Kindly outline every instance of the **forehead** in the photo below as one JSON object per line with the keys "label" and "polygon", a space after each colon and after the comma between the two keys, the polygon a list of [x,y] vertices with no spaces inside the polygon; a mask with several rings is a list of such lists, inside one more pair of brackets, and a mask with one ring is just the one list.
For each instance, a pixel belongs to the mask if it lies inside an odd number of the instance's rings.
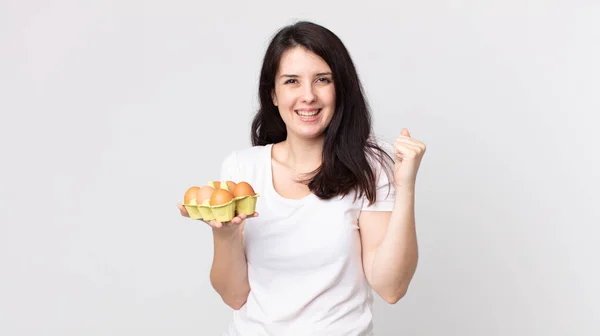
{"label": "forehead", "polygon": [[296,47],[286,50],[282,56],[279,66],[279,73],[292,74],[297,74],[308,73],[308,74],[324,72],[330,72],[331,70],[327,63],[318,55],[302,47]]}

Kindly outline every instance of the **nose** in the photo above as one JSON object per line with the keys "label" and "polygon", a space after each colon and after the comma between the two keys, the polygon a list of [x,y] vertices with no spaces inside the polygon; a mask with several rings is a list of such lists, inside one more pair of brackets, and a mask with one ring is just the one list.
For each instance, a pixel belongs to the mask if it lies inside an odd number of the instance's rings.
{"label": "nose", "polygon": [[313,91],[314,89],[312,85],[307,85],[303,91],[302,94],[303,95],[302,98],[303,102],[308,103],[310,103],[316,101],[317,97]]}

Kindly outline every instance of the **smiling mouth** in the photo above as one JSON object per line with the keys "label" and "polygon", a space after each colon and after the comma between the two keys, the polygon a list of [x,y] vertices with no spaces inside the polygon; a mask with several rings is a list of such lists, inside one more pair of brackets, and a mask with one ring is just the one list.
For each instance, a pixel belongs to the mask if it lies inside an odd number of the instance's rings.
{"label": "smiling mouth", "polygon": [[314,117],[315,116],[319,114],[322,110],[323,109],[318,109],[314,110],[308,111],[303,111],[295,110],[294,112],[301,117],[308,118]]}

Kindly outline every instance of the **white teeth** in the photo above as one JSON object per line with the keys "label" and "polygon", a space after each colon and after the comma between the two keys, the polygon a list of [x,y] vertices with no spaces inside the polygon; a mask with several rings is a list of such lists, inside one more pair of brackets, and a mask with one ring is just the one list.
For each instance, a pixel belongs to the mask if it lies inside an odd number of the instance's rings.
{"label": "white teeth", "polygon": [[306,117],[311,117],[317,115],[320,111],[320,109],[312,112],[298,111],[295,112],[301,116]]}

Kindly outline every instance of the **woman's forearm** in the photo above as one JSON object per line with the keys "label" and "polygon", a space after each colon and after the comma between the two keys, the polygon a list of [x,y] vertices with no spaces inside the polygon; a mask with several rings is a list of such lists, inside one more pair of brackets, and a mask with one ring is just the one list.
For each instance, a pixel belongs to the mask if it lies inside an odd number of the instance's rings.
{"label": "woman's forearm", "polygon": [[415,272],[418,259],[418,249],[415,225],[414,204],[414,188],[399,188],[396,192],[396,196],[394,208],[392,212],[386,233],[375,254],[372,266],[373,289],[389,303],[394,303],[403,297],[408,289],[409,284]]}
{"label": "woman's forearm", "polygon": [[227,305],[236,310],[240,309],[245,303],[250,291],[247,269],[247,261],[245,255],[243,244],[243,236],[241,231],[237,227],[234,232],[228,232],[226,228],[213,229],[214,247],[214,253],[213,262],[210,274],[211,284]]}

